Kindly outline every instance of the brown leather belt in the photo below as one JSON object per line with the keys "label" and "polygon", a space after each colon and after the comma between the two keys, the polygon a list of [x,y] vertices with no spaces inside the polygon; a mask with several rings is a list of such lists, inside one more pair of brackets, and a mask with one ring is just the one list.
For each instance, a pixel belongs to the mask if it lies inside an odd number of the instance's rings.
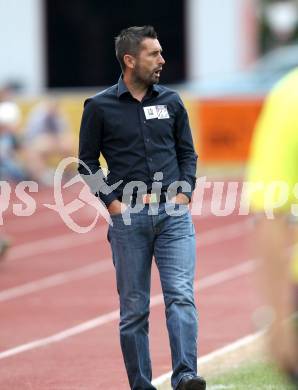
{"label": "brown leather belt", "polygon": [[[138,196],[134,195],[131,197],[130,204],[134,204],[139,203],[146,205],[147,204],[151,204],[166,203],[167,201],[167,194],[166,192],[162,192],[159,197],[156,193],[151,193],[143,194]],[[123,197],[118,200],[123,201]]]}

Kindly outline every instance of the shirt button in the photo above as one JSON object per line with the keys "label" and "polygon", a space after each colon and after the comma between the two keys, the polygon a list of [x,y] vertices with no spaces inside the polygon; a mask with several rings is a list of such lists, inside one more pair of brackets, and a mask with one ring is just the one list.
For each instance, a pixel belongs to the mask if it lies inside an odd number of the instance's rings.
{"label": "shirt button", "polygon": [[152,158],[150,157],[147,159],[151,162],[152,162]]}
{"label": "shirt button", "polygon": [[151,140],[148,138],[146,138],[146,142],[149,142]]}
{"label": "shirt button", "polygon": [[147,123],[145,119],[143,123],[146,124]]}

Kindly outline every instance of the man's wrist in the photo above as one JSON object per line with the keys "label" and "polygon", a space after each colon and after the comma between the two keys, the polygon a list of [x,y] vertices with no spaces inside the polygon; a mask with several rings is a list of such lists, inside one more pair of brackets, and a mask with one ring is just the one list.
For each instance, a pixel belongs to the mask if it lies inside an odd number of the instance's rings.
{"label": "man's wrist", "polygon": [[191,199],[187,194],[180,192],[182,193],[178,193],[177,195],[182,197],[182,198],[186,200],[189,204]]}
{"label": "man's wrist", "polygon": [[182,191],[184,190],[180,187],[179,189],[178,187],[177,194],[177,195],[182,194],[188,198],[188,203],[191,203],[192,195],[192,191]]}
{"label": "man's wrist", "polygon": [[190,199],[186,194],[182,193],[178,193],[173,199],[175,203],[185,204],[189,204],[190,203]]}
{"label": "man's wrist", "polygon": [[120,212],[121,212],[121,202],[117,199],[114,200],[109,204],[107,208],[110,214],[114,214]]}

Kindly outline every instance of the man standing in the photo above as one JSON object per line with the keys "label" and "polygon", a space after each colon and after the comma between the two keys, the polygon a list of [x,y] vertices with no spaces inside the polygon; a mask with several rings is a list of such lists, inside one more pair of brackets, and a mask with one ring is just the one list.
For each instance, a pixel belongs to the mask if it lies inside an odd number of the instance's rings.
{"label": "man standing", "polygon": [[[112,250],[120,302],[120,337],[122,351],[131,389],[155,389],[151,383],[152,375],[148,341],[151,267],[153,255],[159,271],[166,308],[166,317],[171,349],[173,371],[172,388],[182,390],[191,389],[204,390],[206,386],[205,380],[197,375],[197,314],[194,301],[193,286],[195,267],[195,233],[188,206],[195,186],[196,158],[187,114],[180,97],[170,89],[157,85],[164,63],[161,46],[152,26],[126,28],[115,40],[116,55],[123,72],[117,84],[86,100],[81,126],[79,156],[81,161],[79,171],[84,176],[92,173],[101,183],[95,191],[109,211],[113,224],[109,228],[108,237]],[[101,152],[108,163],[109,172],[103,183],[102,177],[95,175],[101,172],[98,160]],[[177,206],[182,212],[175,213]]]}
{"label": "man standing", "polygon": [[298,216],[297,212],[298,184],[298,119],[297,115],[298,99],[298,67],[281,79],[270,93],[267,98],[257,124],[252,142],[248,173],[248,179],[253,185],[257,185],[249,195],[251,206],[256,215],[255,227],[254,244],[257,248],[258,261],[257,274],[262,289],[263,295],[270,311],[268,339],[269,341],[270,355],[281,369],[293,380],[296,390],[298,386],[298,350],[297,327],[290,319],[296,312],[296,323],[298,311],[298,253],[296,244],[292,254],[291,271],[289,271],[289,245],[298,242]]}

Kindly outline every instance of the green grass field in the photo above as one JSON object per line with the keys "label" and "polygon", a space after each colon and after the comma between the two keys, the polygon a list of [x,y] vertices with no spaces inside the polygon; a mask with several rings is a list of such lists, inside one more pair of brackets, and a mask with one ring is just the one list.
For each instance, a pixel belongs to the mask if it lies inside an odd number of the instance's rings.
{"label": "green grass field", "polygon": [[263,363],[257,363],[246,366],[237,367],[233,372],[228,372],[220,376],[211,378],[208,381],[207,390],[279,390],[296,390],[292,385],[288,383],[286,379],[275,369],[271,365]]}

